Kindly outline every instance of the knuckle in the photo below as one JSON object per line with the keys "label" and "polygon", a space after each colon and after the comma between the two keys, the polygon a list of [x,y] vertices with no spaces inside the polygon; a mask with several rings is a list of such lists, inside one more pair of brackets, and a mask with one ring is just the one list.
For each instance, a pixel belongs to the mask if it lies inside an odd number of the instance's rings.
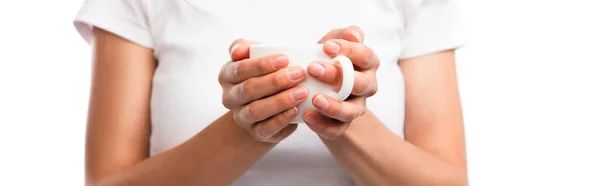
{"label": "knuckle", "polygon": [[251,78],[237,85],[241,87],[239,88],[238,89],[238,95],[236,96],[244,96],[248,97],[252,100],[256,99],[255,98],[255,89],[253,88],[255,83],[255,79],[253,78]]}
{"label": "knuckle", "polygon": [[356,82],[355,89],[355,93],[358,95],[363,95],[367,93],[369,84],[367,80],[363,78],[356,78],[357,84]]}
{"label": "knuckle", "polygon": [[265,74],[271,71],[272,67],[271,62],[270,64],[271,58],[269,57],[265,57],[261,58],[258,64],[259,64],[257,70],[259,73],[260,74]]}
{"label": "knuckle", "polygon": [[239,121],[241,121],[241,125],[242,123],[246,129],[250,128],[250,125],[256,122],[256,119],[251,115],[250,110],[250,105],[238,109],[235,113],[236,114]]}
{"label": "knuckle", "polygon": [[337,105],[340,105],[336,107],[329,106],[328,108],[329,112],[333,114],[335,116],[340,116],[345,115],[343,111],[344,103],[343,105],[342,101],[334,100],[330,100],[330,102]]}
{"label": "knuckle", "polygon": [[374,59],[376,56],[373,52],[369,47],[365,45],[361,45],[360,48],[360,56],[358,57],[360,65],[357,65],[364,69],[369,69],[374,65],[375,61]]}
{"label": "knuckle", "polygon": [[249,79],[237,85],[242,88],[239,88],[241,92],[239,93],[248,94],[253,90],[249,87],[251,87],[252,84],[253,86],[254,81],[253,79]]}
{"label": "knuckle", "polygon": [[359,96],[373,96],[377,91],[378,87],[376,77],[374,76],[371,78],[363,76],[360,77],[362,78],[356,78],[355,88],[354,93]]}
{"label": "knuckle", "polygon": [[227,74],[229,67],[230,69],[231,62],[228,62],[222,66],[219,73],[218,79],[220,84],[223,84],[227,82],[228,74]]}
{"label": "knuckle", "polygon": [[353,45],[346,44],[346,42],[339,42],[341,46],[341,48],[344,48],[348,51],[346,52],[348,56],[352,56],[355,55],[355,51]]}
{"label": "knuckle", "polygon": [[234,62],[232,63],[233,67],[230,69],[232,69],[230,73],[233,78],[239,78],[240,73],[245,71],[244,70],[248,67],[246,67],[247,65],[248,64],[243,61],[238,61],[240,62]]}
{"label": "knuckle", "polygon": [[288,80],[287,82],[286,72],[284,71],[279,72],[281,73],[277,73],[272,76],[271,83],[274,87],[281,88],[287,86]]}
{"label": "knuckle", "polygon": [[262,123],[255,125],[255,127],[253,133],[255,138],[260,141],[263,142],[267,142],[271,139],[271,135],[268,134],[265,130]]}
{"label": "knuckle", "polygon": [[236,82],[239,78],[240,64],[239,62],[232,62],[225,70],[225,75],[226,79],[227,79],[232,82]]}
{"label": "knuckle", "polygon": [[374,82],[372,86],[374,87],[371,89],[371,93],[368,95],[371,96],[375,95],[378,91],[378,84],[376,80],[375,84]]}
{"label": "knuckle", "polygon": [[258,109],[255,102],[254,102],[250,104],[246,107],[247,109],[247,114],[249,118],[250,119],[254,121],[260,118],[260,109]]}
{"label": "knuckle", "polygon": [[221,69],[218,76],[218,80],[219,84],[223,85],[225,81],[224,80],[224,72],[222,67]]}
{"label": "knuckle", "polygon": [[243,128],[247,129],[247,125],[246,124],[243,120],[241,116],[241,113],[237,112],[234,112],[233,117],[234,122],[239,126]]}
{"label": "knuckle", "polygon": [[252,132],[253,137],[258,141],[263,142],[270,142],[270,139],[266,137],[261,135],[262,134],[258,134],[255,130],[254,132]]}
{"label": "knuckle", "polygon": [[231,109],[232,107],[232,102],[230,98],[228,96],[224,95],[222,97],[222,104],[223,104],[225,108]]}
{"label": "knuckle", "polygon": [[254,131],[252,132],[251,132],[253,137],[258,141],[260,142],[269,143],[274,143],[278,140],[276,140],[274,135],[268,135],[263,132],[259,131]]}
{"label": "knuckle", "polygon": [[290,97],[289,95],[290,94],[286,92],[282,94],[281,94],[276,98],[277,106],[281,107],[285,107],[286,108],[292,106],[293,102]]}

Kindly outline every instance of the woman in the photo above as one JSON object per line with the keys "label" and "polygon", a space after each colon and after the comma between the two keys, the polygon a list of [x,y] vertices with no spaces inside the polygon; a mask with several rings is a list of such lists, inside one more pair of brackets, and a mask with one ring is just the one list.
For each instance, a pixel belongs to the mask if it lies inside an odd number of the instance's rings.
{"label": "woman", "polygon": [[[163,1],[141,0],[87,0],[76,17],[75,24],[82,36],[93,45],[93,77],[86,142],[86,183],[96,185],[407,185],[467,185],[464,137],[453,50],[464,43],[454,0],[435,0],[309,1],[241,1],[177,0]],[[324,43],[323,51],[330,55],[347,55],[356,66],[356,78],[351,98],[344,101],[336,101],[324,95],[315,97],[310,101],[319,109],[301,115],[307,124],[288,124],[298,113],[296,105],[307,98],[305,89],[297,84],[309,75],[331,84],[337,84],[338,74],[335,66],[313,63],[306,72],[288,66],[287,57],[276,55],[248,60],[249,45],[259,43],[289,44]]]}

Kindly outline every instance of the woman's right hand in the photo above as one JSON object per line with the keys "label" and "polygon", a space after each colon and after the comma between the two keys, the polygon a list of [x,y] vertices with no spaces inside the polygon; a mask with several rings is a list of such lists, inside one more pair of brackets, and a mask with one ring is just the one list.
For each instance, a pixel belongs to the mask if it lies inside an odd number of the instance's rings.
{"label": "woman's right hand", "polygon": [[306,76],[305,71],[299,67],[294,67],[286,68],[289,62],[285,55],[272,55],[254,59],[249,59],[249,47],[252,43],[242,39],[238,39],[231,44],[230,51],[232,61],[228,62],[223,66],[219,75],[219,81],[223,90],[222,101],[224,106],[232,111],[234,121],[241,127],[248,130],[256,139],[262,142],[276,143],[284,139],[295,131],[297,125],[288,125],[298,114],[298,110],[296,106],[306,99],[308,93],[305,87],[297,86]]}

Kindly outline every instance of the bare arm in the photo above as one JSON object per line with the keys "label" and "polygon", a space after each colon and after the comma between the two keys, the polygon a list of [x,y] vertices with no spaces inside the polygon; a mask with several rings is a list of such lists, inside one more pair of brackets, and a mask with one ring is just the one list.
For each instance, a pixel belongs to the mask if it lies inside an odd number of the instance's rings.
{"label": "bare arm", "polygon": [[95,42],[93,59],[94,63],[93,76],[86,141],[86,183],[93,185],[225,185],[231,183],[245,172],[268,151],[273,147],[276,143],[263,143],[258,141],[247,131],[237,126],[229,112],[214,122],[208,127],[184,143],[172,149],[151,158],[148,157],[150,126],[149,107],[152,77],[156,65],[154,61],[151,49],[144,48],[103,30],[94,29]]}
{"label": "bare arm", "polygon": [[[293,67],[287,68],[288,60],[286,56],[274,55],[249,60],[249,47],[253,42],[241,39],[234,41],[230,48],[232,61],[225,64],[222,68],[218,79],[223,89],[223,105],[231,110],[190,139],[167,151],[152,157],[148,156],[150,128],[149,107],[152,77],[156,66],[151,49],[142,47],[101,29],[94,29],[94,67],[86,144],[86,183],[96,185],[227,185],[232,183],[243,174],[279,142],[295,131],[297,125],[288,125],[299,114],[296,106],[308,98],[305,88],[295,86],[304,80],[306,75],[301,68]],[[337,29],[325,35],[322,39],[347,37],[351,34],[349,29]]]}
{"label": "bare arm", "polygon": [[368,112],[354,120],[347,130],[338,138],[331,140],[323,139],[328,148],[359,185],[467,185],[465,149],[462,114],[455,71],[454,51],[446,51],[398,62],[404,75],[406,87],[406,99],[405,140],[394,134],[381,123],[372,113]]}
{"label": "bare arm", "polygon": [[[456,75],[454,50],[450,50],[397,62],[404,75],[406,96],[405,140],[393,133],[366,108],[366,98],[374,94],[378,88],[375,73],[379,66],[379,59],[370,48],[363,44],[364,36],[359,27],[350,27],[352,35],[351,39],[337,40],[326,40],[323,51],[331,56],[344,55],[350,58],[355,66],[355,80],[351,98],[341,101],[319,93],[311,100],[316,110],[305,113],[303,118],[309,128],[318,134],[329,149],[358,185],[467,185],[463,122]],[[340,70],[332,64],[317,63],[309,65],[307,73],[325,83],[339,85]]]}

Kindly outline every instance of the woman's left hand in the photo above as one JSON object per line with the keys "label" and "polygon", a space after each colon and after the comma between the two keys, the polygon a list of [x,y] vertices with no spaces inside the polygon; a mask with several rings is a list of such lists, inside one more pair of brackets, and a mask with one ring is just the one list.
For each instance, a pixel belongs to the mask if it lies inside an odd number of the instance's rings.
{"label": "woman's left hand", "polygon": [[[366,104],[366,98],[376,94],[378,87],[376,77],[376,70],[378,69],[380,62],[373,50],[363,44],[364,36],[358,27],[349,27],[343,30],[350,30],[355,39],[346,40],[344,39],[336,39],[326,40],[323,46],[324,52],[331,57],[342,55],[347,56],[351,60],[355,67],[355,77],[354,84],[351,96],[344,101],[339,101],[321,93],[317,94],[312,98],[312,103],[318,111],[309,111],[304,114],[303,119],[309,127],[312,130],[324,138],[329,139],[334,139],[343,134],[353,120],[362,115],[367,111]],[[307,69],[307,73],[313,77],[325,83],[340,87],[342,78],[341,69],[336,65],[320,62],[313,62]]]}

